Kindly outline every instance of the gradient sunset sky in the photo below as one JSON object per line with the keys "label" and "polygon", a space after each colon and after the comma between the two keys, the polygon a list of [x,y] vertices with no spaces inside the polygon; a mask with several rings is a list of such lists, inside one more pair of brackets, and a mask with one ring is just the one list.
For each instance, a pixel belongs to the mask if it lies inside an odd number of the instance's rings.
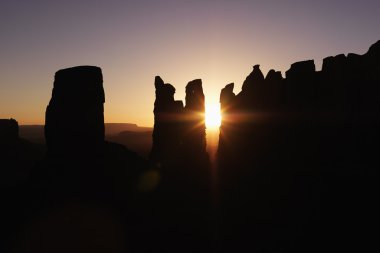
{"label": "gradient sunset sky", "polygon": [[24,1],[14,0],[0,2],[0,118],[15,118],[21,124],[43,124],[45,109],[51,96],[54,74],[59,69],[80,65],[95,65],[102,68],[106,95],[105,122],[129,122],[144,126],[153,126],[154,78],[157,74],[176,87],[176,99],[184,99],[186,82],[198,78],[202,79],[207,103],[218,103],[220,90],[228,83],[235,82],[235,93],[239,92],[243,81],[255,64],[260,64],[265,75],[270,68],[285,72],[294,61],[314,59],[318,71],[323,58],[341,53],[365,53],[371,44],[380,39],[380,0],[319,0],[280,0],[276,1],[268,0],[258,1],[252,0],[186,1],[178,0],[100,1],[96,0],[88,1]]}

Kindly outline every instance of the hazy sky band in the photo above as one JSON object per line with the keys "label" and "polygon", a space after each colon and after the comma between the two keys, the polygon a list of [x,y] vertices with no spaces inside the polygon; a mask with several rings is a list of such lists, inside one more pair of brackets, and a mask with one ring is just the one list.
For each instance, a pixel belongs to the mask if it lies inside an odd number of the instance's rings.
{"label": "hazy sky band", "polygon": [[314,58],[319,70],[323,57],[350,52],[364,54],[370,45],[380,39],[380,1],[226,1],[139,1],[31,1],[0,1],[0,118],[14,117],[22,124],[40,124],[44,122],[45,109],[51,95],[54,74],[58,69],[79,65],[96,65],[102,67],[106,94],[105,115],[106,122],[131,122],[146,126],[153,125],[154,76],[159,75],[177,88],[176,99],[184,99],[186,82],[202,77],[207,103],[218,103],[220,89],[230,82],[235,82],[235,93],[240,90],[242,82],[256,64],[260,64],[264,74],[271,68],[285,72],[292,62]]}

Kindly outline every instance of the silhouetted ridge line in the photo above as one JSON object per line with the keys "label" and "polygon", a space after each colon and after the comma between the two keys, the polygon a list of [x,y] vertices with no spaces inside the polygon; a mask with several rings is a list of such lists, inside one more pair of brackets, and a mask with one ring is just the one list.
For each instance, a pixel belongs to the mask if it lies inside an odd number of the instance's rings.
{"label": "silhouetted ridge line", "polygon": [[[336,152],[345,157],[348,153],[347,159],[355,158],[363,163],[362,157],[371,152],[368,143],[375,143],[374,137],[379,138],[376,129],[379,122],[376,116],[379,112],[379,74],[380,40],[363,55],[354,54],[331,56],[324,59],[321,71],[315,71],[314,61],[310,60],[293,63],[283,79],[280,72],[270,70],[265,79],[259,68],[259,65],[255,65],[252,72],[243,83],[242,91],[235,96],[230,84],[222,89],[220,100],[224,117],[221,128],[219,151],[227,148],[244,150],[238,154],[250,159],[261,159],[261,155],[245,152],[251,149],[253,144],[260,142],[261,148],[260,152],[270,139],[277,138],[278,144],[290,147],[297,142],[302,142],[305,148],[310,147],[311,153],[317,160],[321,161],[320,155],[333,155],[333,149],[323,147],[331,140],[323,138],[329,133],[336,131],[335,138],[341,140],[334,143]],[[310,139],[307,131],[311,131],[316,139]],[[263,124],[266,126],[267,130],[256,128]],[[359,139],[368,144],[358,145]],[[327,125],[334,127],[327,130]],[[304,138],[309,138],[304,144]],[[219,157],[226,157],[228,153]],[[289,137],[284,139],[285,134]],[[229,143],[225,144],[228,138]],[[281,125],[281,129],[276,129]],[[276,144],[272,143],[271,147]]]}
{"label": "silhouetted ridge line", "polygon": [[[355,248],[362,250],[374,242],[369,226],[377,216],[373,211],[374,187],[377,183],[372,179],[380,166],[378,157],[380,138],[380,40],[363,55],[353,54],[331,56],[323,59],[322,71],[316,71],[314,61],[309,60],[293,63],[283,78],[280,72],[271,69],[264,79],[258,64],[254,66],[242,85],[242,89],[236,96],[233,92],[234,84],[228,84],[221,90],[220,97],[222,112],[222,120],[218,150],[218,167],[221,202],[221,219],[224,227],[220,233],[226,252],[247,250],[261,252],[320,252],[327,248],[339,251]],[[256,238],[254,242],[249,238]]]}

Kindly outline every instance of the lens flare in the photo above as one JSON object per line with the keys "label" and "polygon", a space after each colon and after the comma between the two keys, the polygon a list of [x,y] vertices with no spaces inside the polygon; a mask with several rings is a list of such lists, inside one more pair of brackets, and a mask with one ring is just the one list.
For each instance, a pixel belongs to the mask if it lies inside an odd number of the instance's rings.
{"label": "lens flare", "polygon": [[205,123],[207,128],[216,128],[220,127],[221,123],[221,119],[220,106],[219,104],[206,104],[205,113]]}

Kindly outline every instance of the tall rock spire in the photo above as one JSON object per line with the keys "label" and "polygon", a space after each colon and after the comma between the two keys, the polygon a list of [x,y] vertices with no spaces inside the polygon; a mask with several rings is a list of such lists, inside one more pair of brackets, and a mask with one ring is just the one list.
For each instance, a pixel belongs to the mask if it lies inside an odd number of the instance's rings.
{"label": "tall rock spire", "polygon": [[103,116],[105,97],[103,87],[102,71],[99,67],[91,66],[78,66],[57,71],[55,75],[54,86],[51,99],[46,109],[45,130],[45,136],[49,154],[54,156],[71,155],[89,155],[98,154],[102,152],[104,141],[104,114]]}
{"label": "tall rock spire", "polygon": [[192,152],[197,151],[197,152],[206,153],[205,122],[205,97],[203,92],[202,83],[202,79],[196,79],[189,82],[186,87],[186,103],[185,110],[186,124],[184,144],[185,144],[185,148],[191,148]]}

